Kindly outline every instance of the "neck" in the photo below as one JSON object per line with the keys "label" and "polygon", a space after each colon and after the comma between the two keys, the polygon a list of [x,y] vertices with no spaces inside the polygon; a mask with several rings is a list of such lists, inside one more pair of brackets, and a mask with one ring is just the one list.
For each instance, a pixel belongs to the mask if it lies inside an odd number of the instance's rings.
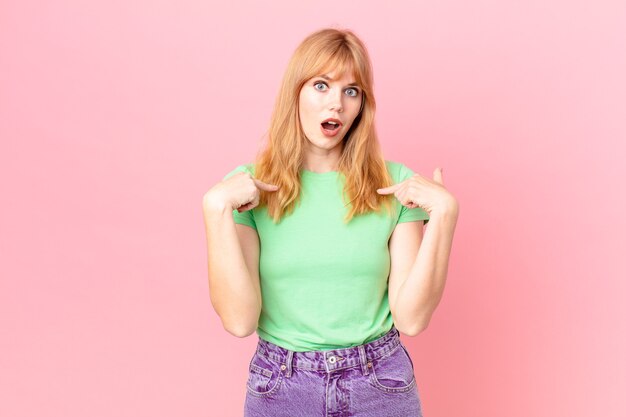
{"label": "neck", "polygon": [[342,150],[339,146],[329,151],[324,152],[324,154],[318,154],[311,152],[306,152],[302,166],[302,169],[318,173],[322,173],[332,171],[338,171],[339,158],[340,158]]}

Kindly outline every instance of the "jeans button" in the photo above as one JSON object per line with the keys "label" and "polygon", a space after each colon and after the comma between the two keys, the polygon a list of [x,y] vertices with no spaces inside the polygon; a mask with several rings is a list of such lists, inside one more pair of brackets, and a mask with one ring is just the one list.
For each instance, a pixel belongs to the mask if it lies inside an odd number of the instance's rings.
{"label": "jeans button", "polygon": [[328,360],[331,364],[334,364],[336,361],[337,360],[335,356],[331,356]]}

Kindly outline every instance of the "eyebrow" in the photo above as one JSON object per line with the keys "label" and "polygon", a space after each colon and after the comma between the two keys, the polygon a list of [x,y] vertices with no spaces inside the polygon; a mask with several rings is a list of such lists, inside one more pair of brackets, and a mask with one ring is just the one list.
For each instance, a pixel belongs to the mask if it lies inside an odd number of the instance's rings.
{"label": "eyebrow", "polygon": [[[324,74],[320,75],[320,77],[330,81],[334,80],[326,74]],[[356,81],[352,81],[354,82],[350,82],[347,86],[353,86],[358,87],[358,83],[357,85]]]}

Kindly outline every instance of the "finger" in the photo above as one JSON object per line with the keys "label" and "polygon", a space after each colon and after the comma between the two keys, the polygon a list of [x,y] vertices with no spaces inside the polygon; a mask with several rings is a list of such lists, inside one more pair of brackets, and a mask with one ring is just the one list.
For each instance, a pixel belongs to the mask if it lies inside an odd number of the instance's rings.
{"label": "finger", "polygon": [[398,190],[395,194],[396,197],[399,202],[403,205],[405,205],[405,198],[407,191],[407,187],[403,187],[405,188]]}
{"label": "finger", "polygon": [[246,203],[248,204],[243,205],[238,208],[237,207],[237,211],[241,213],[242,212],[246,211],[250,209],[252,205],[252,203]]}
{"label": "finger", "polygon": [[376,189],[379,194],[384,194],[382,195],[394,193],[395,191],[401,187],[402,183],[398,183],[388,187]]}
{"label": "finger", "polygon": [[400,199],[401,204],[408,208],[414,208],[417,206],[411,199],[408,195],[408,190],[405,190],[402,194],[398,196],[399,201]]}
{"label": "finger", "polygon": [[442,168],[436,168],[434,171],[433,176],[433,180],[438,183],[443,185]]}
{"label": "finger", "polygon": [[276,191],[279,187],[278,185],[268,184],[259,180],[255,178],[252,178],[255,183],[256,186],[261,189],[265,191]]}

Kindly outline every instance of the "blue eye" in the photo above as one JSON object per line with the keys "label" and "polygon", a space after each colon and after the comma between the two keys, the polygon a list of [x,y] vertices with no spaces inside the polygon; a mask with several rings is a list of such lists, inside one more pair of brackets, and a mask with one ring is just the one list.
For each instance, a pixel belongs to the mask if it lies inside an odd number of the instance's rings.
{"label": "blue eye", "polygon": [[345,91],[351,91],[355,92],[352,94],[348,94],[349,96],[354,97],[358,96],[359,93],[357,89],[354,88],[350,88]]}
{"label": "blue eye", "polygon": [[[325,91],[328,87],[327,83],[322,81],[316,81],[314,84],[314,88],[319,91]],[[345,90],[347,91],[348,96],[353,97],[357,97],[359,94],[359,90],[355,88],[351,87]],[[323,90],[317,87],[321,85],[325,87]]]}
{"label": "blue eye", "polygon": [[324,82],[319,81],[314,83],[314,88],[315,88],[319,91],[323,91],[325,90],[321,90],[316,87],[319,85],[323,85],[327,87],[326,83]]}

